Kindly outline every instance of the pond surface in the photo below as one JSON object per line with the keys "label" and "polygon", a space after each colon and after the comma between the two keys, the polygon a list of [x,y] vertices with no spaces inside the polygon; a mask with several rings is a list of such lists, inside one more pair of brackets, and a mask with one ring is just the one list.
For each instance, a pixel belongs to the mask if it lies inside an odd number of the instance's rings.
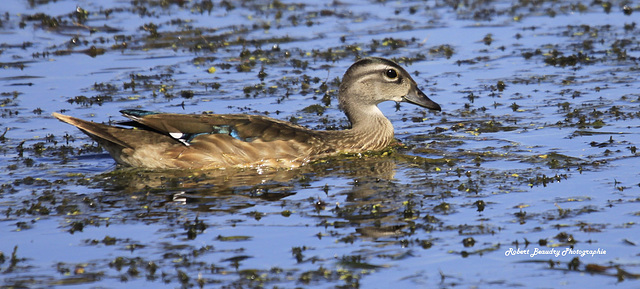
{"label": "pond surface", "polygon": [[[640,165],[637,148],[640,143],[640,34],[638,1],[338,1],[318,3],[283,1],[4,1],[0,10],[0,159],[4,172],[0,178],[0,282],[3,288],[294,288],[508,288],[515,287],[538,288],[636,288],[640,286]],[[81,132],[52,118],[51,113],[59,112],[98,122],[121,121],[119,110],[132,108],[179,113],[246,113],[267,115],[317,129],[341,129],[349,124],[337,106],[337,88],[343,73],[356,59],[368,56],[390,57],[406,67],[429,97],[443,106],[443,112],[428,112],[414,106],[386,103],[379,105],[394,125],[400,144],[382,152],[334,157],[293,170],[153,171],[119,168],[105,152]]]}

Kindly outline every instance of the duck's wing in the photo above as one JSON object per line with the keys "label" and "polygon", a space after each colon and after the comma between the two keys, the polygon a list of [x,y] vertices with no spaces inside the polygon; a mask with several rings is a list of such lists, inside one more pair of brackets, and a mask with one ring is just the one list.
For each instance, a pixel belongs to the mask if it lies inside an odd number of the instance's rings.
{"label": "duck's wing", "polygon": [[215,134],[224,134],[245,142],[250,142],[258,140],[262,142],[269,142],[278,140],[304,142],[308,142],[318,137],[316,132],[307,128],[287,122],[264,116],[239,114],[205,114],[197,115],[162,113],[158,113],[140,110],[124,110],[120,113],[134,121],[126,124],[145,129],[149,129],[161,134],[167,135],[188,146],[192,141],[200,136]]}

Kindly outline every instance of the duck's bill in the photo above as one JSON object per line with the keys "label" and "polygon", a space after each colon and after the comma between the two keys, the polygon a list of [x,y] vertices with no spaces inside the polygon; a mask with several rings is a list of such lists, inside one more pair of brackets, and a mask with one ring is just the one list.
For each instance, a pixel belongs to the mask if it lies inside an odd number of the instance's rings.
{"label": "duck's bill", "polygon": [[405,101],[422,107],[427,108],[432,110],[441,111],[441,106],[430,99],[420,90],[416,88],[408,93],[407,95],[403,97],[403,101]]}

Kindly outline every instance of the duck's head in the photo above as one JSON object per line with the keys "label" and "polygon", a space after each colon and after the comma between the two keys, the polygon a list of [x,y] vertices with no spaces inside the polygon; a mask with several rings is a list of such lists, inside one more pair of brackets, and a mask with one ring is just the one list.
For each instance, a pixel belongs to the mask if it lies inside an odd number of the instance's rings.
{"label": "duck's head", "polygon": [[357,61],[347,70],[343,78],[340,88],[339,98],[340,104],[343,109],[348,109],[354,106],[367,106],[376,105],[385,101],[408,102],[428,109],[440,111],[442,107],[430,99],[418,88],[416,83],[411,77],[408,72],[396,63],[385,58],[369,57]]}

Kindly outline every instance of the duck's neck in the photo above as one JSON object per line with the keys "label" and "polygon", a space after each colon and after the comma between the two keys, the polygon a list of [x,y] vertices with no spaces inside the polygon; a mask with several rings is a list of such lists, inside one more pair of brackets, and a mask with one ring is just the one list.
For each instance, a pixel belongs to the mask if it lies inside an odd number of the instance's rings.
{"label": "duck's neck", "polygon": [[343,109],[352,125],[350,129],[335,132],[339,135],[335,137],[343,140],[342,150],[352,152],[356,152],[372,150],[380,150],[388,146],[394,139],[394,130],[392,124],[383,114],[377,106],[373,105],[366,107],[360,107],[354,108],[347,105],[343,105]]}

